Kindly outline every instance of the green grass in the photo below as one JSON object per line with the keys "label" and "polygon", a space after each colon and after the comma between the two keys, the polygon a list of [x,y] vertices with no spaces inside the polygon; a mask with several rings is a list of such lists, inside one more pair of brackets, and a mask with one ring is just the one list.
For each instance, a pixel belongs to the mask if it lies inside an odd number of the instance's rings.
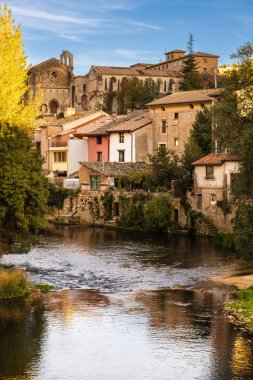
{"label": "green grass", "polygon": [[253,331],[253,286],[252,286],[247,289],[240,291],[236,294],[238,299],[233,302],[232,302],[227,306],[229,311],[230,311],[241,321],[252,331]]}
{"label": "green grass", "polygon": [[21,271],[17,269],[13,270],[3,269],[5,268],[0,268],[0,298],[5,299],[15,298],[19,297],[23,297],[27,295],[31,292],[31,286],[26,275]]}
{"label": "green grass", "polygon": [[51,290],[54,290],[55,289],[53,285],[45,284],[37,284],[36,286],[35,284],[35,289],[38,289],[42,291],[43,292],[47,292]]}

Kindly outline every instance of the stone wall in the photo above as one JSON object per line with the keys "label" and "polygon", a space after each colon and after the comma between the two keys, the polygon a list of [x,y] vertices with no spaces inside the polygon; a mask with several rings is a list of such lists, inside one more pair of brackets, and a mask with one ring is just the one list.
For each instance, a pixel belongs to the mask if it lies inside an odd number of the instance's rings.
{"label": "stone wall", "polygon": [[[103,203],[104,197],[107,191],[97,191],[83,190],[76,196],[69,196],[64,202],[64,206],[62,210],[55,210],[54,216],[58,218],[61,217],[66,217],[68,221],[70,216],[78,216],[81,224],[91,224],[95,222],[100,223],[104,223],[104,207]],[[186,228],[187,224],[187,218],[183,208],[180,204],[180,200],[176,198],[173,201],[174,214],[173,219],[177,228],[182,229]],[[114,198],[113,203],[119,203],[119,197],[123,194],[119,191],[114,191],[113,196]],[[124,192],[124,197],[131,198],[136,193],[134,192]],[[156,195],[157,193],[153,194]]]}

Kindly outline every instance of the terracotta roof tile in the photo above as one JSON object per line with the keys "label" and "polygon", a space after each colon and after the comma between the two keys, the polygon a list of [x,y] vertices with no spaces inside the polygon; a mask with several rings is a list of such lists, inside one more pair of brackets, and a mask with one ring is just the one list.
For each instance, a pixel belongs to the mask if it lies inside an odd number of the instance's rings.
{"label": "terracotta roof tile", "polygon": [[[108,134],[113,129],[114,132],[120,130],[121,130],[121,125],[143,116],[144,116],[146,121],[146,117],[148,114],[148,110],[138,110],[126,115],[118,115],[118,116],[108,123],[103,123],[103,125],[98,128],[86,133],[85,136],[99,136]],[[126,127],[128,131],[132,130],[129,125],[127,126]],[[139,128],[141,127],[136,127],[138,128],[132,129],[134,130]],[[144,119],[144,118],[141,119],[142,123]]]}
{"label": "terracotta roof tile", "polygon": [[119,120],[117,124],[107,129],[107,133],[120,132],[132,132],[151,123],[152,121],[149,114],[148,110],[144,110],[146,111],[143,111],[138,114],[129,114],[132,116],[130,117],[124,121],[125,120]]}
{"label": "terracotta roof tile", "polygon": [[217,166],[221,165],[225,162],[239,161],[239,159],[235,156],[234,156],[227,154],[221,154],[211,153],[207,155],[192,163],[192,165],[196,166],[200,166],[211,165]]}
{"label": "terracotta roof tile", "polygon": [[148,104],[149,106],[174,104],[187,103],[199,102],[210,101],[210,103],[212,99],[211,96],[219,94],[222,90],[220,89],[201,89],[203,90],[184,91],[171,94],[158,99]]}
{"label": "terracotta roof tile", "polygon": [[150,166],[151,165],[143,162],[80,162],[80,164],[88,169],[90,169],[109,177],[114,177],[123,175],[127,173],[134,172],[134,171],[147,170]]}

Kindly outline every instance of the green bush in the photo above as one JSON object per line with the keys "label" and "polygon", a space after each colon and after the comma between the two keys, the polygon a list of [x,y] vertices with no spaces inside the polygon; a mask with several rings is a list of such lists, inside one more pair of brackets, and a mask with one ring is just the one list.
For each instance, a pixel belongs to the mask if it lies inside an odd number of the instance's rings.
{"label": "green bush", "polygon": [[253,257],[253,205],[250,203],[241,203],[238,207],[235,219],[235,226],[234,230],[235,236],[235,248],[242,257]]}
{"label": "green bush", "polygon": [[170,223],[172,214],[172,207],[171,202],[169,197],[161,195],[159,196],[154,196],[148,203],[145,209],[144,214],[144,221],[146,230],[159,231],[165,231],[168,227]]}
{"label": "green bush", "polygon": [[59,209],[62,209],[64,205],[64,201],[68,196],[68,190],[66,189],[56,187],[54,184],[50,183],[49,184],[49,192],[48,199],[47,203],[49,207],[55,207]]}
{"label": "green bush", "polygon": [[30,293],[31,289],[31,287],[26,275],[21,271],[16,269],[17,270],[12,270],[0,269],[0,298],[11,299],[9,298],[23,297]]}
{"label": "green bush", "polygon": [[119,224],[123,226],[134,228],[138,228],[151,231],[164,231],[167,229],[171,219],[172,212],[172,208],[169,196],[159,195],[151,197],[151,195],[140,192],[136,192],[132,198],[120,198],[120,207],[121,211],[120,213]]}

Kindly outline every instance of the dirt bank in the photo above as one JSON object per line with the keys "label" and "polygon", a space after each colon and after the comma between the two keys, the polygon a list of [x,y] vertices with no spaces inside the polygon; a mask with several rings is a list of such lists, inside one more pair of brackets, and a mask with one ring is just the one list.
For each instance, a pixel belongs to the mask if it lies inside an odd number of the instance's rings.
{"label": "dirt bank", "polygon": [[223,284],[237,287],[239,289],[245,289],[253,285],[253,274],[248,274],[250,275],[239,275],[227,277],[215,277],[213,280],[216,282],[221,283]]}

